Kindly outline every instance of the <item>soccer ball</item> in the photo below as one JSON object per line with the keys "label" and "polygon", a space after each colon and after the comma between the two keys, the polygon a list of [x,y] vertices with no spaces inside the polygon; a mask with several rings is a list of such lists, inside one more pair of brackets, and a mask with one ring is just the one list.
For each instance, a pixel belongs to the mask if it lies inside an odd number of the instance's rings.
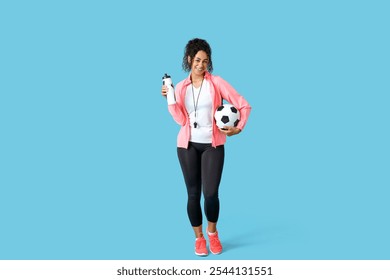
{"label": "soccer ball", "polygon": [[233,105],[229,104],[224,104],[217,108],[217,109],[214,116],[216,123],[216,125],[220,128],[224,128],[224,126],[237,126],[238,123],[240,118],[240,113]]}

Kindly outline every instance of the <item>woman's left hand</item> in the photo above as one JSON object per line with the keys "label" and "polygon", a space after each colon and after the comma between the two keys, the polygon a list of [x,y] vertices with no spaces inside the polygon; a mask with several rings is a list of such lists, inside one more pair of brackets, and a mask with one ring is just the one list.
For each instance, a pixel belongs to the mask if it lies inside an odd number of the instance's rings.
{"label": "woman's left hand", "polygon": [[240,133],[241,131],[242,130],[236,127],[226,126],[223,129],[219,128],[219,130],[223,133],[228,136],[232,136]]}

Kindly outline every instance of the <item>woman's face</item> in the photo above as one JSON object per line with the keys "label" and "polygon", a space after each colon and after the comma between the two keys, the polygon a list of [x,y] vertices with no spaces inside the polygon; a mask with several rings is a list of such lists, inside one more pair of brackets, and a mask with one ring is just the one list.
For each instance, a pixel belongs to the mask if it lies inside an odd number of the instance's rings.
{"label": "woman's face", "polygon": [[[198,51],[194,58],[193,57],[191,68],[192,73],[196,74],[197,75],[204,75],[205,71],[206,72],[209,61],[208,56],[205,51]],[[188,60],[191,64],[191,59],[192,58],[188,57]]]}

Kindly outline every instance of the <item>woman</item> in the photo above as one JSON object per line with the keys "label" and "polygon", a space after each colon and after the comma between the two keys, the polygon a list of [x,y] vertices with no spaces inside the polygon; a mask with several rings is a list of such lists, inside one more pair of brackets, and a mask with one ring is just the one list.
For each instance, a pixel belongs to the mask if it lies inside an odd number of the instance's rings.
{"label": "woman", "polygon": [[[187,208],[188,216],[196,237],[195,246],[195,254],[202,256],[208,255],[206,241],[203,235],[202,222],[202,212],[200,203],[202,188],[204,197],[204,210],[208,221],[207,230],[210,251],[214,254],[221,254],[222,246],[218,236],[217,225],[219,214],[219,200],[218,193],[224,162],[224,145],[227,136],[232,136],[240,133],[246,124],[251,108],[247,101],[231,86],[221,78],[211,74],[213,69],[211,53],[211,49],[206,40],[195,38],[187,43],[183,58],[182,68],[191,75],[176,85],[175,92],[175,101],[168,104],[168,109],[174,119],[181,127],[177,140],[177,152],[187,189],[188,197]],[[241,119],[236,127],[225,127],[221,129],[216,126],[213,115],[216,109],[223,103],[223,99],[232,104],[240,111]],[[168,88],[163,84],[162,89],[162,95],[167,96]]]}

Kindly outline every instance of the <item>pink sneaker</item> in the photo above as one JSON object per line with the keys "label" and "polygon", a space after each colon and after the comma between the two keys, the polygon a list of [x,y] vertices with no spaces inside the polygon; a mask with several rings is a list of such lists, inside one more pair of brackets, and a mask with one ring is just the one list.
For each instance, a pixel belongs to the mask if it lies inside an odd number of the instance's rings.
{"label": "pink sneaker", "polygon": [[206,245],[206,241],[204,237],[204,236],[197,238],[195,244],[195,254],[199,256],[206,256],[208,255],[208,251]]}
{"label": "pink sneaker", "polygon": [[220,254],[222,251],[222,246],[219,239],[218,235],[218,231],[214,232],[216,233],[211,233],[207,232],[209,238],[210,244],[210,251],[214,254]]}

